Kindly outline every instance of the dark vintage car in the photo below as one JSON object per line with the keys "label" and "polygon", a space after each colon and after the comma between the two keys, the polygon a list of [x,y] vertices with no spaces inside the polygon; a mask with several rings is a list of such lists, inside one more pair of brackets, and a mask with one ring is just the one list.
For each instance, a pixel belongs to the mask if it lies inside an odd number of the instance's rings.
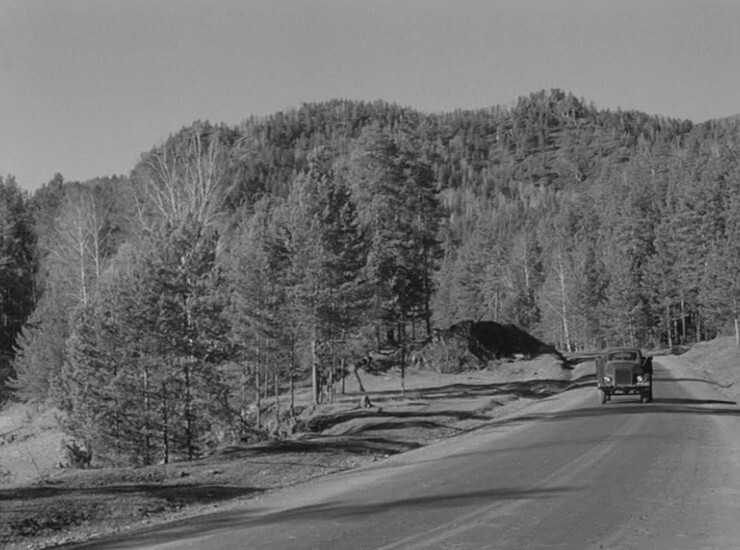
{"label": "dark vintage car", "polygon": [[608,350],[597,358],[596,365],[597,384],[602,404],[610,400],[612,395],[619,394],[638,394],[643,403],[652,401],[653,395],[653,372],[652,357],[643,355],[639,349],[633,348],[614,348]]}

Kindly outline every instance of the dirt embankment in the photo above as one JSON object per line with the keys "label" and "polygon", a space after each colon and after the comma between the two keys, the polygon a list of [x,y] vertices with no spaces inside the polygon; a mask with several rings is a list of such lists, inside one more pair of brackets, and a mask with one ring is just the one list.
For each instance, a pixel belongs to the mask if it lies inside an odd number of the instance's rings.
{"label": "dirt embankment", "polygon": [[690,364],[705,375],[706,380],[712,382],[721,392],[735,400],[740,402],[740,347],[737,346],[733,337],[720,337],[708,342],[697,343],[679,357]]}
{"label": "dirt embankment", "polygon": [[[0,447],[0,463],[8,473],[0,485],[0,546],[11,548],[39,548],[138,527],[212,510],[228,501],[246,498],[352,468],[471,430],[499,416],[559,392],[573,383],[577,372],[564,369],[558,357],[545,356],[529,361],[502,362],[488,369],[459,374],[445,374],[412,368],[406,372],[405,389],[402,393],[400,374],[395,368],[379,376],[363,376],[364,385],[373,407],[360,408],[361,394],[356,382],[349,378],[345,395],[338,395],[334,403],[306,409],[300,419],[303,432],[290,439],[231,445],[203,460],[133,469],[55,470],[60,434],[48,423],[38,426],[28,422],[17,432],[25,434]],[[20,459],[10,459],[14,452]]]}

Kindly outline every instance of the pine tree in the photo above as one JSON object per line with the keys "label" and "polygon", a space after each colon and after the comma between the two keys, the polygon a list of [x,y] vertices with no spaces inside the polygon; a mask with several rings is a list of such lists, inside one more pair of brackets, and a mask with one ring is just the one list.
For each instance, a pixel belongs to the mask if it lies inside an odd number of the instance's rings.
{"label": "pine tree", "polygon": [[211,427],[226,419],[228,415],[224,398],[225,391],[216,368],[227,348],[227,335],[228,325],[222,315],[225,304],[219,288],[219,275],[215,267],[215,252],[218,235],[195,219],[187,219],[173,228],[165,227],[161,250],[146,265],[147,280],[152,282],[158,312],[154,332],[157,336],[155,353],[169,372],[168,385],[177,398],[171,432],[175,452],[191,459],[198,457],[214,442],[210,440]]}
{"label": "pine tree", "polygon": [[32,219],[27,195],[21,191],[13,177],[9,176],[4,178],[0,175],[0,404],[6,393],[6,383],[14,376],[13,361],[19,333],[31,312],[35,301],[36,240],[32,230]]}
{"label": "pine tree", "polygon": [[122,261],[106,275],[105,284],[76,315],[61,380],[63,391],[62,404],[68,414],[70,431],[79,437],[87,437],[99,461],[149,464],[161,460],[168,462],[177,458],[195,459],[216,444],[218,435],[230,422],[228,390],[218,369],[228,350],[227,325],[222,314],[225,303],[219,291],[221,283],[214,268],[216,235],[204,229],[198,222],[187,220],[177,227],[164,227],[148,241],[128,268]]}
{"label": "pine tree", "polygon": [[[704,283],[704,298],[706,306],[716,317],[730,324],[734,333],[737,345],[740,346],[740,199],[734,193],[727,206],[727,222],[725,236],[713,248],[708,260]],[[725,327],[715,326],[719,331]]]}
{"label": "pine tree", "polygon": [[324,384],[321,380],[333,380],[341,356],[345,351],[345,345],[364,323],[362,313],[367,302],[368,288],[363,270],[367,260],[367,243],[365,234],[358,224],[358,215],[344,180],[338,176],[328,151],[320,149],[312,153],[308,172],[296,180],[286,205],[287,227],[290,236],[287,245],[291,259],[290,293],[301,326],[309,342],[314,398],[315,403],[320,402],[322,385],[331,391],[332,384]]}
{"label": "pine tree", "polygon": [[368,277],[375,293],[374,317],[382,322],[386,331],[397,333],[396,338],[403,340],[406,325],[413,318],[422,317],[429,331],[429,304],[433,290],[431,275],[440,256],[438,237],[440,210],[429,168],[408,146],[409,142],[403,136],[397,141],[374,128],[363,135],[351,157],[348,174],[353,198],[357,205],[361,225],[369,234],[371,241],[368,260]]}
{"label": "pine tree", "polygon": [[16,341],[16,354],[13,362],[15,374],[11,384],[19,398],[38,403],[56,399],[59,379],[66,354],[66,342],[69,335],[69,311],[51,289],[46,288],[35,308],[24,325]]}
{"label": "pine tree", "polygon": [[607,335],[612,341],[632,345],[641,344],[647,339],[655,322],[651,315],[650,298],[645,282],[649,259],[654,253],[655,228],[659,210],[654,191],[652,173],[648,158],[638,156],[623,172],[614,174],[616,181],[612,180],[614,191],[610,198],[609,210],[605,214],[602,223],[608,232],[603,242],[605,253],[604,257],[606,270],[609,274],[609,281],[606,289],[605,324],[609,327]]}
{"label": "pine tree", "polygon": [[[261,414],[263,391],[266,379],[293,381],[296,374],[296,342],[298,335],[296,323],[291,316],[288,300],[288,278],[289,260],[287,246],[282,240],[281,229],[277,217],[279,201],[264,200],[256,203],[252,215],[245,218],[232,236],[228,256],[224,262],[229,281],[230,305],[227,312],[231,328],[231,337],[238,366],[231,374],[240,390],[236,394],[233,406],[239,413],[242,429],[262,431],[263,425]],[[252,419],[249,411],[253,404],[256,408],[257,417]],[[276,430],[281,419],[277,417]],[[290,406],[289,415],[295,414]]]}

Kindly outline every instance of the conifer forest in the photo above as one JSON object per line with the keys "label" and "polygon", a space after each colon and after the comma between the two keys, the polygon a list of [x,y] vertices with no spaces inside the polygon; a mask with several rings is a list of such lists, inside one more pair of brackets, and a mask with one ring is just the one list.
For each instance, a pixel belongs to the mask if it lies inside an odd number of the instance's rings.
{"label": "conifer forest", "polygon": [[59,173],[32,194],[22,190],[11,174],[0,177],[0,402],[11,399],[53,404],[64,412],[65,429],[92,449],[97,463],[142,465],[201,457],[219,444],[267,429],[262,404],[269,398],[274,432],[292,421],[294,388],[311,387],[315,403],[328,398],[337,381],[372,353],[391,348],[401,366],[437,331],[467,319],[512,324],[566,353],[624,344],[647,348],[670,347],[737,333],[740,310],[740,116],[698,123],[629,111],[600,109],[570,93],[555,89],[531,94],[508,106],[431,114],[388,103],[333,100],[247,120],[235,126],[197,121],[145,152],[127,175],[100,177],[86,182],[66,181]]}

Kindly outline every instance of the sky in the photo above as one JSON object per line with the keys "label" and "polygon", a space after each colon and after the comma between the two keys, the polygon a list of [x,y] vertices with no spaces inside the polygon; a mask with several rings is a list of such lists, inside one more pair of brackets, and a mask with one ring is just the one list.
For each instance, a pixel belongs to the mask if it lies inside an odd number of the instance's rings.
{"label": "sky", "polygon": [[32,192],[60,172],[67,181],[130,173],[141,154],[197,119],[236,125],[251,115],[259,116],[333,98],[384,100],[430,113],[513,104],[518,97],[544,89],[561,88],[603,109],[630,109],[697,122],[740,114],[740,0],[0,0],[0,176],[13,175],[20,186]]}

